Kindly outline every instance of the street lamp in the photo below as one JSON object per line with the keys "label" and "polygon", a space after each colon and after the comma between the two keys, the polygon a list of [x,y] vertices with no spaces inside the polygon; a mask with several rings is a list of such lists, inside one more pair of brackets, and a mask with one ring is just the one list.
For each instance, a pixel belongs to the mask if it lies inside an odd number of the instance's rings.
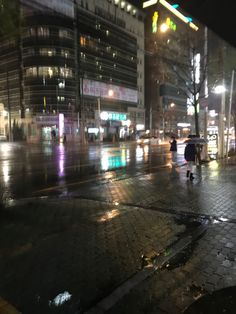
{"label": "street lamp", "polygon": [[224,136],[225,122],[224,117],[225,119],[225,94],[226,90],[224,84],[225,82],[223,77],[222,84],[215,87],[215,93],[220,94],[221,94],[221,107],[219,115],[219,126],[218,133],[219,137],[218,144],[219,145],[218,154],[219,158],[223,158],[224,156]]}
{"label": "street lamp", "polygon": [[[100,118],[101,112],[101,89],[100,91],[100,95],[97,99],[98,111],[98,127],[99,141],[102,142],[103,140],[103,134],[101,126],[101,116]],[[114,91],[111,89],[109,89],[107,95],[109,97],[113,97],[114,95]]]}

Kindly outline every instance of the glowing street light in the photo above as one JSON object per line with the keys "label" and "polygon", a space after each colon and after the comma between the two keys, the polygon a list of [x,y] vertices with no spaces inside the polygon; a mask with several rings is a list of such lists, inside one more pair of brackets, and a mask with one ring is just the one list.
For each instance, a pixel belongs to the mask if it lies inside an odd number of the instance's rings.
{"label": "glowing street light", "polygon": [[160,26],[160,30],[163,34],[164,33],[169,29],[169,27],[166,23],[162,23]]}
{"label": "glowing street light", "polygon": [[217,85],[213,90],[214,93],[217,94],[221,94],[225,92],[226,90],[225,86],[223,85]]}

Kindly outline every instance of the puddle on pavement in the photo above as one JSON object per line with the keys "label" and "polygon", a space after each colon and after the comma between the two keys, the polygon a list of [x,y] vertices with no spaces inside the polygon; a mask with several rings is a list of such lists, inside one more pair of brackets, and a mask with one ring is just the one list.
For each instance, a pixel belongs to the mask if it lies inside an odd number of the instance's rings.
{"label": "puddle on pavement", "polygon": [[184,265],[187,263],[191,256],[197,244],[196,242],[191,242],[188,246],[181,251],[179,252],[172,258],[165,264],[167,265],[165,265],[168,270],[171,270]]}
{"label": "puddle on pavement", "polygon": [[218,290],[210,294],[206,294],[190,305],[183,313],[186,314],[210,314],[208,313],[220,314],[224,313],[231,314],[236,313],[236,286],[232,286],[234,287],[229,287]]}

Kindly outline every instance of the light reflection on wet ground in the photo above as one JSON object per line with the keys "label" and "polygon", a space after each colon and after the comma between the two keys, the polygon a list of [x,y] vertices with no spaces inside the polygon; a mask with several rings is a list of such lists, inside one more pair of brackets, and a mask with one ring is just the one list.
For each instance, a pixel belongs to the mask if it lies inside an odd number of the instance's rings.
{"label": "light reflection on wet ground", "polygon": [[[29,145],[22,143],[0,143],[0,149],[1,153],[0,160],[0,183],[6,191],[9,198],[27,197],[36,191],[46,187],[56,186],[60,187],[64,186],[68,183],[78,180],[85,180],[92,175],[98,175],[100,176],[106,172],[124,169],[126,173],[135,174],[143,170],[147,165],[151,166],[166,165],[170,160],[169,145],[153,146],[146,145],[144,146],[139,146],[134,143],[125,143],[110,145],[100,145],[86,146],[82,147],[77,144],[56,144],[58,143],[34,144]],[[179,154],[180,159],[183,157]],[[116,177],[120,174],[117,172]]]}

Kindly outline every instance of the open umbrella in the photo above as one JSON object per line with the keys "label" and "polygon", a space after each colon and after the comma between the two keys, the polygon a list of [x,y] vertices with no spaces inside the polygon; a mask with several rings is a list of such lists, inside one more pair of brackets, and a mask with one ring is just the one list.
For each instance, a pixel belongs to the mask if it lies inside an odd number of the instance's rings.
{"label": "open umbrella", "polygon": [[184,141],[185,144],[201,144],[201,145],[209,143],[208,142],[208,140],[203,139],[205,138],[194,137],[192,138],[190,138]]}

